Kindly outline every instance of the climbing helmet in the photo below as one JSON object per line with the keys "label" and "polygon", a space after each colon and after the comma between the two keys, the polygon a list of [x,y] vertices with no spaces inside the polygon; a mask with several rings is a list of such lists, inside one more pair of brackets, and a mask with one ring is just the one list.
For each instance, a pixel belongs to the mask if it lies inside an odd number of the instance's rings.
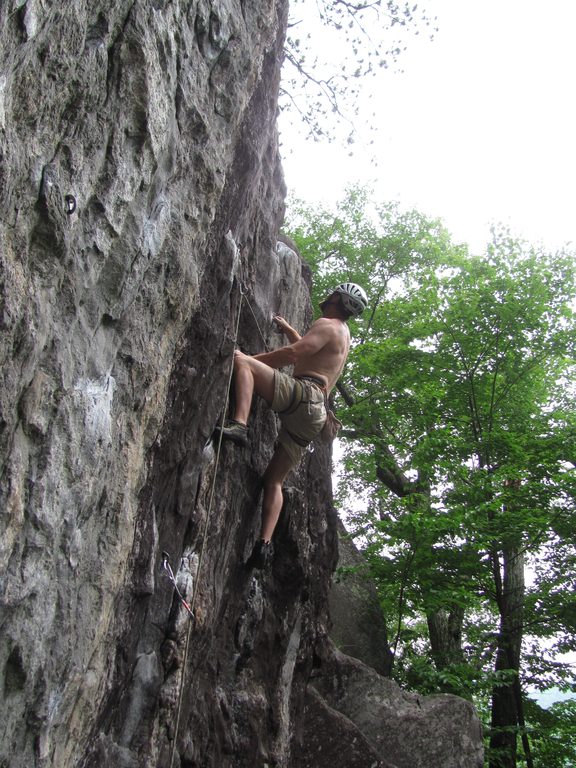
{"label": "climbing helmet", "polygon": [[342,302],[346,310],[354,316],[360,315],[368,305],[368,298],[366,293],[362,287],[354,283],[348,282],[338,285],[331,293],[337,293],[341,296]]}

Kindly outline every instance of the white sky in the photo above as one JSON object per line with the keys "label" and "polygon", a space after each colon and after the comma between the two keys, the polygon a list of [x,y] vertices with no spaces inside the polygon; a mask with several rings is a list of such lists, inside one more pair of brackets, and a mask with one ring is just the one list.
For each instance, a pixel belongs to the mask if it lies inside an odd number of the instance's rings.
{"label": "white sky", "polygon": [[428,215],[441,217],[456,239],[469,243],[475,252],[481,252],[489,237],[491,222],[509,223],[514,233],[553,249],[571,241],[576,249],[576,110],[575,106],[576,44],[576,0],[420,0],[428,15],[437,16],[438,31],[432,42],[423,35],[410,37],[399,63],[404,72],[385,70],[366,84],[366,109],[357,124],[362,125],[376,109],[379,126],[372,149],[359,147],[351,159],[341,144],[324,145],[305,139],[290,127],[285,115],[281,116],[284,168],[289,192],[310,202],[333,203],[352,182],[370,183],[378,200],[399,200],[403,207],[414,207]]}

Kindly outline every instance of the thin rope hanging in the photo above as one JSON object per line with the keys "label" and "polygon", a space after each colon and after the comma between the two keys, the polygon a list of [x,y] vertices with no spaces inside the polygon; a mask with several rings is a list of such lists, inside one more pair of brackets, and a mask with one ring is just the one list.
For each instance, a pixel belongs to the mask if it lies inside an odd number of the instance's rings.
{"label": "thin rope hanging", "polygon": [[[223,429],[229,402],[229,395],[234,367],[234,358],[233,354],[237,344],[239,325],[243,301],[246,295],[240,286],[240,299],[233,343],[233,350],[226,392],[225,401],[219,433],[215,463],[210,494],[197,569],[193,584],[193,590],[189,607],[176,587],[177,592],[191,618],[188,627],[182,669],[176,716],[175,729],[170,761],[170,768],[173,768],[175,754],[177,743],[187,662],[192,628],[195,617],[194,610],[197,592],[197,587],[201,570],[207,534],[208,526],[211,516],[221,451]],[[176,586],[175,578],[170,581]]]}
{"label": "thin rope hanging", "polygon": [[263,343],[266,351],[269,351],[268,345],[260,327],[258,320],[250,302],[244,292],[241,293],[251,313],[259,333]]}
{"label": "thin rope hanging", "polygon": [[[197,569],[193,584],[192,598],[189,605],[178,588],[169,560],[168,554],[164,551],[162,566],[174,587],[181,602],[191,618],[188,627],[181,676],[176,716],[175,729],[170,761],[170,768],[173,768],[175,754],[177,743],[182,704],[188,654],[193,623],[195,619],[194,612],[198,583],[203,559],[208,527],[211,516],[219,465],[223,435],[223,429],[229,402],[229,395],[234,367],[234,358],[232,353],[232,358],[226,390],[225,403],[220,426],[215,463],[210,494]],[[240,299],[233,341],[233,353],[237,346],[239,326],[243,303],[247,305],[252,315],[265,348],[268,351],[268,346],[248,297],[240,284]]]}

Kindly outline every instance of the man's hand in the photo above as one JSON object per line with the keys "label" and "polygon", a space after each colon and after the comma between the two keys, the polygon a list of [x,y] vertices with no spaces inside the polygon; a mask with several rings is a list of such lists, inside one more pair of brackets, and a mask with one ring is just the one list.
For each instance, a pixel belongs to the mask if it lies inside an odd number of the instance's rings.
{"label": "man's hand", "polygon": [[283,331],[286,329],[291,327],[286,320],[282,317],[278,315],[277,315],[273,317],[273,320],[277,325],[280,330]]}
{"label": "man's hand", "polygon": [[279,330],[285,334],[291,343],[298,341],[301,337],[299,333],[292,327],[289,324],[283,317],[279,316],[275,316],[273,320],[276,324]]}

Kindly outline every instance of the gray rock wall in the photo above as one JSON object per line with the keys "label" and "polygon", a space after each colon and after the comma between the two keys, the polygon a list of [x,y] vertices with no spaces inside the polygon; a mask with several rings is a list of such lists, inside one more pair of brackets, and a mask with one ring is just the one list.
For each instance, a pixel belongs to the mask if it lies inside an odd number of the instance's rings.
{"label": "gray rock wall", "polygon": [[[260,476],[272,452],[276,419],[261,403],[254,403],[250,449],[223,445],[219,458],[211,435],[224,410],[236,330],[240,347],[251,353],[281,343],[270,324],[278,312],[302,331],[310,323],[309,276],[296,254],[275,244],[283,213],[284,186],[278,157],[276,127],[277,96],[287,9],[285,0],[132,0],[56,3],[39,0],[14,0],[0,4],[0,575],[0,766],[14,768],[123,768],[288,766],[307,750],[302,728],[308,680],[332,656],[326,640],[328,588],[337,557],[336,521],[331,504],[329,452],[317,445],[290,479],[276,540],[277,556],[271,569],[256,575],[243,566],[259,529]],[[193,624],[161,568],[166,550],[185,598],[195,604]]]}
{"label": "gray rock wall", "polygon": [[[282,216],[284,191],[277,152],[276,101],[286,9],[284,2],[82,2],[61,5],[32,0],[1,5],[0,133],[2,165],[0,188],[2,289],[1,490],[2,647],[0,661],[3,677],[2,756],[14,765],[73,765],[95,753],[87,734],[104,732],[129,757],[149,741],[162,669],[158,623],[165,625],[172,591],[157,571],[163,547],[177,564],[185,543],[195,547],[204,498],[195,512],[200,478],[214,466],[202,451],[222,410],[241,285],[269,335],[271,311],[285,310],[297,324],[309,316],[308,290],[299,263],[283,265],[273,248]],[[210,544],[220,550],[222,531],[228,534],[224,560],[207,550],[206,596],[199,601],[199,611],[219,610],[234,535],[252,533],[258,511],[242,509],[257,501],[258,477],[270,442],[251,455],[247,479],[223,465]],[[241,342],[253,348],[260,344],[247,305],[243,307]],[[293,284],[290,311],[279,296],[282,279]],[[224,509],[235,518],[233,526],[218,517]],[[274,426],[268,416],[267,438]]]}
{"label": "gray rock wall", "polygon": [[374,583],[370,580],[366,562],[347,532],[342,522],[338,521],[338,543],[339,551],[338,570],[333,580],[329,595],[329,607],[331,622],[330,636],[338,649],[347,655],[359,659],[382,675],[389,677],[392,671],[393,655],[388,644],[387,629],[385,620]]}
{"label": "gray rock wall", "polygon": [[[293,754],[293,768],[326,768],[368,765],[378,768],[483,768],[482,728],[471,703],[450,695],[421,696],[400,690],[392,681],[383,677],[361,662],[334,649],[327,655],[306,695],[302,741],[306,746],[301,755],[296,748]],[[329,743],[332,750],[326,751],[321,747]]]}

